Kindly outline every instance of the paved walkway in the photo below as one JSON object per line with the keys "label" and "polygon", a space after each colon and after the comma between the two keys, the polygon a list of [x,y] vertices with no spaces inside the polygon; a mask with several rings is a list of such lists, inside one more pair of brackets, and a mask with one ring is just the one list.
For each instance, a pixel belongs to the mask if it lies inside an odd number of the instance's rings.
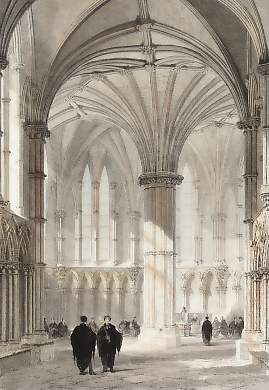
{"label": "paved walkway", "polygon": [[56,343],[56,357],[54,361],[39,366],[35,368],[29,368],[12,372],[0,378],[0,390],[83,390],[87,389],[110,390],[114,389],[125,390],[142,390],[147,389],[162,390],[196,390],[200,389],[221,390],[227,389],[232,390],[269,390],[269,377],[265,375],[265,369],[239,364],[235,359],[235,347],[232,341],[217,341],[213,346],[205,347],[199,339],[185,339],[183,344],[175,351],[168,351],[157,353],[146,351],[142,351],[134,344],[126,342],[120,355],[116,360],[115,368],[118,372],[102,374],[99,357],[95,356],[95,364],[96,376],[80,376],[76,367],[73,362],[68,340]]}

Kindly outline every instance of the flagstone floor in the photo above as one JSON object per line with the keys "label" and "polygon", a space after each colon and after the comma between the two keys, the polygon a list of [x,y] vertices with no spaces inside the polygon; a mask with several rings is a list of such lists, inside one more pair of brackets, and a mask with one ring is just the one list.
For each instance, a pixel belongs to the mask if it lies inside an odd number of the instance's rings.
{"label": "flagstone floor", "polygon": [[181,346],[177,350],[160,352],[148,351],[143,351],[136,343],[129,340],[125,340],[122,351],[116,359],[115,369],[117,373],[108,373],[102,374],[99,357],[95,356],[95,366],[96,376],[80,376],[77,369],[72,360],[72,354],[68,340],[57,341],[55,347],[55,360],[33,368],[17,370],[0,377],[0,390],[84,390],[88,389],[109,390],[115,389],[124,390],[142,390],[147,389],[162,390],[198,390],[202,389],[219,390],[269,390],[269,376],[265,376],[265,369],[240,363],[235,360],[235,342],[222,340],[214,341],[214,345],[208,347],[204,346],[199,338],[184,338]]}

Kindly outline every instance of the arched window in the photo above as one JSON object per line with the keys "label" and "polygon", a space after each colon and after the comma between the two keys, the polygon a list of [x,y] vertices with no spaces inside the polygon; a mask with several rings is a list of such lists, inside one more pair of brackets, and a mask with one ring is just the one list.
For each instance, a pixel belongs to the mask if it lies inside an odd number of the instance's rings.
{"label": "arched window", "polygon": [[99,246],[100,252],[99,257],[100,261],[105,261],[109,259],[109,184],[107,172],[106,168],[104,167],[101,178],[100,186],[99,205]]}
{"label": "arched window", "polygon": [[87,164],[84,174],[82,182],[82,199],[81,197],[82,203],[82,262],[89,262],[91,257],[91,178],[89,168]]}

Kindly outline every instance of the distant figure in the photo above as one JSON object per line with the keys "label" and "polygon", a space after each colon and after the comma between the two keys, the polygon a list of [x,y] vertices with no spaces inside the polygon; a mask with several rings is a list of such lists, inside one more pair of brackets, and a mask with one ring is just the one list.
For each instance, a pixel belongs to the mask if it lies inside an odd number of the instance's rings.
{"label": "distant figure", "polygon": [[239,336],[241,339],[243,328],[244,330],[244,321],[242,317],[239,317],[239,320],[237,326]]}
{"label": "distant figure", "polygon": [[221,317],[220,330],[221,335],[225,337],[227,337],[229,332],[229,328],[227,323],[225,319],[223,318],[225,317]]}
{"label": "distant figure", "polygon": [[46,320],[46,318],[44,318],[44,329],[46,333],[49,333],[49,326]]}
{"label": "distant figure", "polygon": [[212,325],[210,321],[209,320],[208,315],[207,317],[206,315],[205,320],[202,325],[202,338],[205,345],[210,345],[210,341],[212,337]]}
{"label": "distant figure", "polygon": [[229,333],[230,337],[233,337],[233,339],[236,335],[237,321],[235,316],[234,319],[230,322],[229,327]]}
{"label": "distant figure", "polygon": [[212,333],[214,338],[218,337],[220,333],[220,326],[221,324],[217,317],[215,317],[213,322],[212,324],[212,328],[213,332]]}
{"label": "distant figure", "polygon": [[183,306],[181,313],[181,321],[185,323],[188,322],[188,312],[185,306]]}
{"label": "distant figure", "polygon": [[96,335],[87,325],[87,316],[81,316],[81,321],[80,325],[76,326],[71,335],[71,343],[73,350],[73,355],[79,369],[81,375],[88,374],[84,371],[89,367],[89,375],[96,375],[93,370],[92,363],[92,358],[94,358],[96,342]]}
{"label": "distant figure", "polygon": [[111,372],[115,372],[113,366],[114,368],[114,362],[116,351],[120,351],[122,343],[122,334],[116,330],[115,326],[110,323],[111,318],[108,314],[104,318],[104,323],[98,331],[97,336],[97,345],[100,357],[102,362],[103,368],[103,372],[107,372],[108,368]]}
{"label": "distant figure", "polygon": [[137,321],[136,318],[137,317],[134,317],[130,324],[131,334],[132,337],[137,337],[140,333],[140,326]]}
{"label": "distant figure", "polygon": [[97,334],[99,328],[95,321],[94,317],[91,317],[91,318],[88,325],[95,334]]}

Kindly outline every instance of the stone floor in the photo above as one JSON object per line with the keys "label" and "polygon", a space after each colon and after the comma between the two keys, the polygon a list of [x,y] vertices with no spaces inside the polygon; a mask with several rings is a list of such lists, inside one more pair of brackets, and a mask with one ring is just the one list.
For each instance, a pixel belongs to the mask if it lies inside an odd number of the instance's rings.
{"label": "stone floor", "polygon": [[99,357],[95,357],[95,366],[96,376],[79,376],[78,371],[73,362],[68,340],[57,342],[55,348],[55,360],[34,368],[14,371],[0,378],[0,390],[84,390],[88,389],[109,390],[115,389],[124,390],[140,390],[144,389],[165,390],[171,389],[176,390],[195,390],[202,389],[219,390],[223,389],[236,390],[269,390],[269,377],[264,374],[266,369],[238,363],[235,359],[235,347],[233,341],[217,341],[210,347],[204,346],[199,338],[184,338],[182,345],[175,351],[165,351],[157,354],[152,351],[142,351],[137,344],[126,340],[122,351],[116,361],[116,373],[108,373],[102,374]]}

